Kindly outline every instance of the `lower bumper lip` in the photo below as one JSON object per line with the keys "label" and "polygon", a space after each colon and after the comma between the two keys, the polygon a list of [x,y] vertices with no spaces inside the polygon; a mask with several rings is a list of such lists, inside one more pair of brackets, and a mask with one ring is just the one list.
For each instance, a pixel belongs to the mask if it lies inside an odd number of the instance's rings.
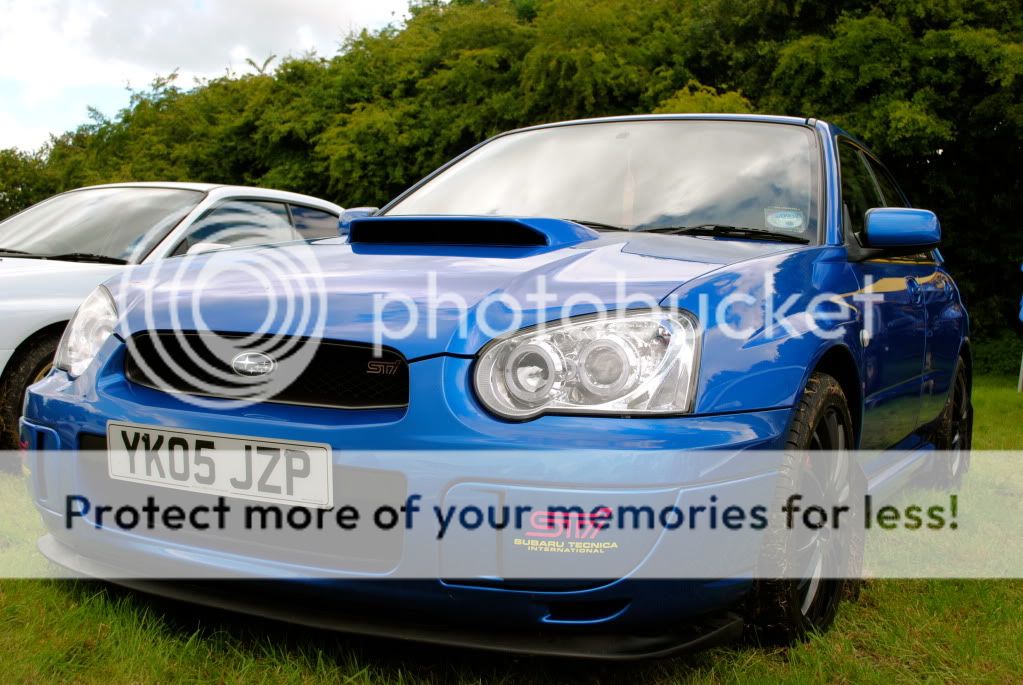
{"label": "lower bumper lip", "polygon": [[[569,623],[539,631],[535,628],[520,630],[494,629],[481,630],[477,626],[404,616],[396,606],[386,607],[372,601],[353,610],[353,596],[342,592],[333,603],[321,585],[312,597],[299,583],[248,581],[165,582],[134,579],[118,579],[116,584],[147,593],[310,627],[389,638],[403,639],[457,647],[467,647],[514,653],[606,660],[627,660],[670,656],[706,648],[738,639],[743,632],[743,619],[735,613],[725,610],[703,614],[674,624],[659,633],[606,630],[589,631],[582,626]],[[84,557],[49,535],[39,541],[40,551],[53,562],[83,577],[108,577],[111,569],[101,562]],[[447,612],[437,611],[437,617]]]}

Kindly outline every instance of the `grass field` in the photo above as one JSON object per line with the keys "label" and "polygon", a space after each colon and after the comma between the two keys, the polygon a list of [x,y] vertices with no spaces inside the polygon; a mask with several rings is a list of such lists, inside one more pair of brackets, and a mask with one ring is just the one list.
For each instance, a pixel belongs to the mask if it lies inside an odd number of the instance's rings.
{"label": "grass field", "polygon": [[[824,682],[873,683],[959,682],[1006,683],[1023,681],[1023,581],[871,581],[857,604],[843,606],[832,630],[789,650],[768,650],[742,644],[681,658],[632,664],[609,664],[498,655],[312,631],[151,598],[96,583],[52,581],[3,581],[0,586],[0,678],[5,682],[152,683],[156,682],[435,683],[621,682],[626,683]],[[1023,448],[1023,396],[1016,394],[1014,378],[983,378],[976,383],[976,449]],[[38,536],[38,523],[3,507],[20,483],[9,478],[0,480],[0,549]]]}

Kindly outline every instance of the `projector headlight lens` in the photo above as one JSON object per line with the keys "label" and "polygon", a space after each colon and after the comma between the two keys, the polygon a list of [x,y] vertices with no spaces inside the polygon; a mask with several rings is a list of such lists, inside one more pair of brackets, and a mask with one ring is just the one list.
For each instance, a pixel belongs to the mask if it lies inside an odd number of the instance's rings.
{"label": "projector headlight lens", "polygon": [[546,413],[665,414],[678,414],[691,412],[699,353],[699,338],[697,321],[689,312],[670,310],[589,317],[522,331],[509,337],[492,342],[482,352],[475,368],[474,379],[477,396],[489,410],[505,418],[526,419]]}

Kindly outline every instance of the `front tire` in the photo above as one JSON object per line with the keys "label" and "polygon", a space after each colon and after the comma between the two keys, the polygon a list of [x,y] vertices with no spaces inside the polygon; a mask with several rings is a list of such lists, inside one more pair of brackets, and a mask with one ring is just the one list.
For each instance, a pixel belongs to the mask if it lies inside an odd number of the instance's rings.
{"label": "front tire", "polygon": [[[0,383],[0,450],[13,451],[18,449],[19,424],[26,389],[46,376],[52,368],[53,361],[60,338],[59,334],[47,334],[30,341],[12,357]],[[16,473],[20,468],[20,459],[0,458],[0,469]]]}
{"label": "front tire", "polygon": [[[839,529],[824,528],[807,536],[806,543],[787,530],[783,519],[772,521],[766,533],[761,556],[764,568],[784,568],[786,577],[756,579],[747,602],[747,629],[758,643],[789,644],[805,638],[810,633],[826,630],[833,621],[842,597],[855,594],[856,580],[862,567],[863,528],[858,521],[844,521]],[[820,502],[851,504],[861,489],[850,451],[855,445],[852,419],[847,399],[839,383],[829,375],[815,372],[810,378],[791,422],[773,510],[778,513],[791,494],[813,495]],[[810,456],[816,451],[828,451],[828,458],[814,459]],[[859,507],[850,506],[855,514]]]}
{"label": "front tire", "polygon": [[972,427],[973,419],[969,377],[964,360],[961,356],[957,363],[953,383],[946,406],[940,419],[935,440],[935,445],[939,451],[933,465],[934,471],[934,482],[937,487],[953,489],[961,486],[964,477],[970,466],[970,456],[972,448]]}

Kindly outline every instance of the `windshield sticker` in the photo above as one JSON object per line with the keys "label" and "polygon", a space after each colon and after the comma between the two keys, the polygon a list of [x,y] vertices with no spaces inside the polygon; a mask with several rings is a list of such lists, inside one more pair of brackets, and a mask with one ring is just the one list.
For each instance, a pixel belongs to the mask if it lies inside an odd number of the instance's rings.
{"label": "windshield sticker", "polygon": [[768,228],[773,229],[797,233],[802,232],[805,227],[804,215],[802,211],[794,208],[774,207],[769,207],[765,209],[765,221]]}

